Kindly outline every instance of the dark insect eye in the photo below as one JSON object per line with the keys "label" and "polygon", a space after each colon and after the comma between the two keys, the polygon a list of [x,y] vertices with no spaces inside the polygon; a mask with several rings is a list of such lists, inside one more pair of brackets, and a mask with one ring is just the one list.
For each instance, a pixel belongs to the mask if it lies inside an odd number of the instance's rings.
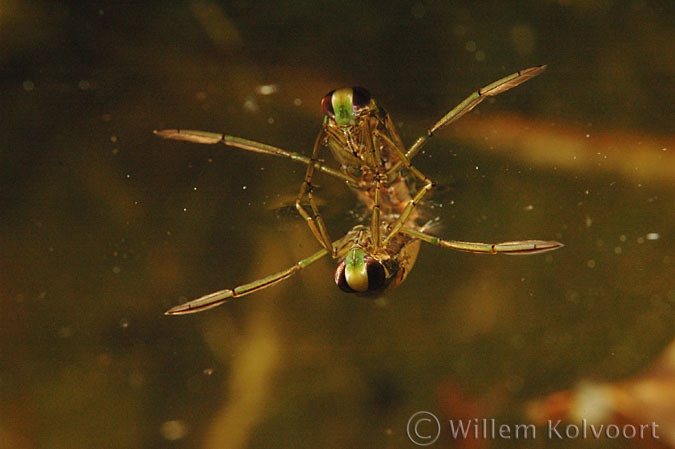
{"label": "dark insect eye", "polygon": [[380,289],[384,284],[386,279],[386,275],[384,267],[380,262],[369,257],[366,259],[368,279],[368,291],[374,291]]}
{"label": "dark insect eye", "polygon": [[371,100],[371,96],[369,91],[362,87],[352,87],[353,95],[353,105],[354,109],[361,109],[366,107],[370,104]]}
{"label": "dark insect eye", "polygon": [[332,98],[335,91],[335,89],[324,96],[321,103],[322,113],[327,116],[334,117],[335,113],[332,102]]}
{"label": "dark insect eye", "polygon": [[361,269],[355,269],[355,266],[347,266],[347,258],[343,259],[336,268],[334,276],[335,282],[340,289],[347,293],[368,292],[372,292],[378,290],[384,286],[386,279],[386,272],[384,266],[378,261],[370,256],[365,256],[363,260],[365,271]]}

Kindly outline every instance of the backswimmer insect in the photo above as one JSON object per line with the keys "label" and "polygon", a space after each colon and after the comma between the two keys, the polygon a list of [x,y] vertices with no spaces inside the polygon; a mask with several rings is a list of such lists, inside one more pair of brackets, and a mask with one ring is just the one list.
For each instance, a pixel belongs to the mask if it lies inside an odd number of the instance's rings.
{"label": "backswimmer insect", "polygon": [[[221,290],[171,308],[165,314],[172,315],[194,313],[220,305],[228,300],[259,291],[282,281],[327,255],[339,261],[334,276],[337,286],[345,292],[373,296],[378,296],[402,283],[414,265],[421,242],[461,251],[488,254],[531,255],[559,249],[565,245],[555,241],[525,240],[492,244],[441,239],[428,233],[429,224],[421,224],[417,206],[434,187],[434,183],[410,162],[439,129],[456,121],[488,97],[497,95],[517,86],[542,73],[547,66],[541,65],[514,73],[475,91],[434,124],[406,150],[387,112],[377,104],[366,89],[361,87],[342,88],[331,91],[322,99],[323,125],[315,141],[311,157],[273,146],[225,134],[202,131],[173,129],[154,132],[161,137],[205,144],[221,143],[246,150],[286,158],[306,165],[306,173],[295,203],[296,208],[321,246],[320,250],[284,270],[261,279],[229,289]],[[335,241],[330,237],[313,194],[313,178],[317,171],[344,181],[354,192],[367,209],[369,217]],[[339,170],[321,162],[320,152],[327,147],[339,165]]]}

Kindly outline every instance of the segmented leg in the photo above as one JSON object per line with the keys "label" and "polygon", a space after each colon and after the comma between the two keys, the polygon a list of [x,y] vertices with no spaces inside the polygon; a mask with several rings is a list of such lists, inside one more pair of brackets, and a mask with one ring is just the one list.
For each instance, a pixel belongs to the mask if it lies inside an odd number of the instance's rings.
{"label": "segmented leg", "polygon": [[381,248],[381,197],[380,193],[383,185],[383,176],[387,176],[380,171],[382,158],[381,151],[381,146],[379,139],[384,138],[383,140],[389,145],[398,148],[397,146],[376,131],[371,128],[369,121],[364,121],[362,126],[368,128],[367,132],[363,134],[370,137],[368,141],[372,155],[371,159],[373,163],[375,187],[371,212],[371,236],[374,247]]}
{"label": "segmented leg", "polygon": [[396,221],[392,226],[386,238],[384,239],[383,244],[385,244],[394,236],[398,233],[403,231],[403,227],[412,213],[423,197],[427,193],[433,188],[433,183],[430,182],[424,186],[406,206]]}
{"label": "segmented leg", "polygon": [[227,289],[215,292],[172,308],[165,312],[166,315],[174,315],[187,314],[199,312],[215,307],[224,303],[228,300],[244,296],[258,291],[274,285],[286,279],[320,259],[329,253],[327,249],[323,249],[298,262],[289,268],[261,279],[231,289]]}
{"label": "segmented leg", "polygon": [[493,244],[487,243],[457,241],[453,240],[443,240],[439,238],[414,229],[403,227],[400,231],[411,236],[436,246],[473,253],[492,254],[523,255],[537,254],[558,249],[565,245],[556,241],[530,240],[506,242]]}
{"label": "segmented leg", "polygon": [[542,73],[546,69],[546,65],[541,65],[517,72],[500,79],[472,93],[427,130],[426,134],[418,138],[405,154],[409,162],[421,149],[434,134],[439,129],[452,123],[457,120],[470,111],[488,97],[494,96],[511,89]]}
{"label": "segmented leg", "polygon": [[[315,169],[341,180],[352,186],[360,185],[358,180],[340,171],[327,166],[321,163],[318,158],[320,147],[325,136],[322,131],[316,139],[311,158],[295,152],[291,152],[278,147],[225,134],[194,130],[169,129],[160,131],[154,131],[155,134],[168,139],[186,141],[204,144],[215,144],[219,143],[253,152],[286,158],[304,164],[307,168],[304,181],[296,200],[295,207],[306,222],[313,234],[322,246],[326,249],[332,249],[332,242],[313,195],[311,184]],[[301,202],[307,196],[311,213],[306,210]]]}
{"label": "segmented leg", "polygon": [[[410,216],[423,197],[427,193],[434,187],[433,181],[421,172],[421,171],[411,164],[406,155],[402,150],[401,147],[393,142],[384,135],[378,134],[378,137],[385,141],[392,148],[394,148],[401,162],[413,176],[423,183],[423,186],[411,201],[405,207],[398,218],[390,228],[382,243],[386,245],[389,240],[398,233],[401,227],[404,226]],[[395,168],[391,167],[385,175],[388,179],[394,171]],[[396,171],[400,170],[400,164],[396,164]],[[379,234],[379,225],[378,232]]]}
{"label": "segmented leg", "polygon": [[[312,181],[315,167],[315,162],[308,164],[303,184],[297,197],[295,205],[298,212],[303,217],[313,234],[322,246],[327,250],[334,252],[332,240],[329,235],[323,219],[318,209],[318,206],[314,198],[313,193]],[[320,132],[316,140],[313,149],[311,161],[318,161],[318,155],[325,136],[323,132]],[[307,211],[302,203],[305,196],[308,198],[311,211],[311,215]]]}
{"label": "segmented leg", "polygon": [[174,307],[165,312],[166,315],[180,315],[200,312],[220,305],[226,302],[230,299],[235,299],[264,289],[276,285],[329,254],[332,253],[342,257],[360,237],[364,231],[362,227],[356,227],[344,236],[333,243],[333,248],[330,250],[323,248],[310,256],[297,262],[297,263],[286,269],[249,283],[238,286],[231,289],[226,289],[211,293],[183,304]]}
{"label": "segmented leg", "polygon": [[296,152],[288,151],[278,147],[226,134],[195,130],[173,129],[155,130],[154,134],[167,139],[192,142],[192,143],[209,144],[215,144],[219,143],[253,152],[286,158],[320,170],[322,172],[346,182],[354,186],[358,181],[340,171],[327,166],[316,160]]}
{"label": "segmented leg", "polygon": [[[391,147],[398,151],[399,161],[390,168],[388,173],[399,170],[404,166],[419,180],[423,183],[423,187],[406,207],[396,221],[391,227],[388,234],[384,239],[383,245],[399,232],[424,196],[433,188],[433,182],[416,168],[412,165],[410,161],[437,130],[457,120],[474,108],[489,96],[495,96],[517,86],[538,75],[545,70],[546,66],[542,65],[517,72],[494,82],[474,92],[428,129],[426,134],[417,139],[407,152],[403,153],[398,146],[392,143]],[[379,136],[384,140],[387,136]]]}

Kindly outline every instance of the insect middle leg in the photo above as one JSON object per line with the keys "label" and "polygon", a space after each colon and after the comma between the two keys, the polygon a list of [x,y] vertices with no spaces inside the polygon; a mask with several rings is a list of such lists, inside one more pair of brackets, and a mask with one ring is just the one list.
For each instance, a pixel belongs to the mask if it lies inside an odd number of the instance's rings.
{"label": "insect middle leg", "polygon": [[470,242],[451,240],[444,240],[437,237],[412,228],[402,227],[400,231],[411,236],[436,246],[473,253],[490,254],[527,255],[546,252],[558,249],[565,245],[556,241],[532,240],[515,241],[496,243],[490,243]]}
{"label": "insect middle leg", "polygon": [[[402,226],[404,226],[419,203],[422,199],[434,186],[433,181],[421,172],[421,171],[411,164],[408,158],[399,145],[397,145],[390,139],[386,136],[378,134],[378,138],[382,139],[388,146],[394,150],[399,159],[400,163],[390,168],[384,176],[388,178],[394,176],[400,176],[400,165],[402,165],[419,181],[423,184],[421,188],[402,210],[398,218],[390,228],[382,243],[385,244],[394,236],[398,233]],[[373,213],[373,218],[376,216]]]}
{"label": "insect middle leg", "polygon": [[[324,248],[330,252],[334,259],[336,256],[336,249],[331,238],[328,233],[328,231],[313,194],[312,180],[314,175],[315,168],[317,165],[321,166],[318,157],[319,153],[324,137],[323,132],[318,135],[314,145],[310,163],[307,164],[307,168],[305,176],[295,203],[296,209],[306,222],[314,236]],[[305,196],[308,198],[311,215],[302,203]]]}

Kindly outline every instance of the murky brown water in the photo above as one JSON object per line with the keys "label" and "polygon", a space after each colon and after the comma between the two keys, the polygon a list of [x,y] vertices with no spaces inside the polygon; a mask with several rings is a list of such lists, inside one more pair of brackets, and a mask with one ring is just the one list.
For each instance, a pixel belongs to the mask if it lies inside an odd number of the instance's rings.
{"label": "murky brown water", "polygon": [[[2,448],[303,447],[412,447],[405,426],[411,414],[425,409],[446,420],[465,406],[472,417],[521,422],[526,400],[570,387],[584,379],[618,380],[642,371],[675,336],[673,247],[675,163],[672,127],[675,67],[673,12],[647,3],[554,2],[522,8],[503,3],[399,2],[218,4],[198,1],[138,6],[10,3],[0,15],[1,116],[0,327],[0,436]],[[321,261],[277,287],[192,317],[164,317],[164,310],[187,299],[258,278],[289,266],[320,248],[305,225],[289,208],[303,178],[303,166],[230,148],[163,141],[151,135],[155,128],[180,127],[228,132],[308,154],[320,124],[319,101],[328,90],[344,85],[364,85],[387,108],[408,144],[471,91],[516,70],[542,63],[550,65],[543,75],[489,102],[434,139],[414,163],[442,187],[426,205],[442,224],[434,233],[449,239],[499,241],[526,238],[557,239],[568,245],[558,252],[525,258],[477,256],[425,246],[409,279],[382,304],[345,295],[332,282],[332,261]],[[353,226],[355,199],[341,183],[322,178],[318,192],[333,236]],[[483,441],[481,447],[521,447],[519,441]],[[446,432],[432,447],[455,447]],[[541,447],[567,447],[568,442],[540,440]],[[488,398],[490,407],[470,409],[476,398]],[[602,447],[627,447],[630,442],[619,439]],[[574,441],[575,447],[600,447],[592,441]],[[276,86],[271,96],[258,88]]]}

